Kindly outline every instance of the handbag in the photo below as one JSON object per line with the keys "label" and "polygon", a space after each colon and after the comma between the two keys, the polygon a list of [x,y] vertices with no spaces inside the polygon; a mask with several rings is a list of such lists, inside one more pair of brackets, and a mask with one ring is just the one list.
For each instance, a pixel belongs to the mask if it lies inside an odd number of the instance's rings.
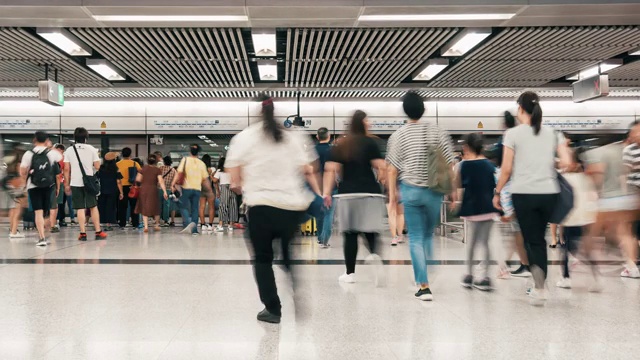
{"label": "handbag", "polygon": [[129,188],[128,197],[131,199],[137,199],[139,196],[140,191],[140,187],[138,186],[131,186],[130,190]]}
{"label": "handbag", "polygon": [[[427,145],[427,160],[428,182],[428,188],[435,192],[443,194],[450,194],[453,190],[453,177],[452,170],[447,161],[441,148],[440,148],[437,143],[432,145],[434,146]],[[427,136],[426,132],[428,129],[428,125],[425,125],[425,132],[424,137],[426,141]]]}
{"label": "handbag", "polygon": [[85,190],[89,195],[96,196],[100,195],[100,180],[94,175],[89,176],[86,173],[75,144],[74,143],[73,148],[77,157],[79,165],[82,175],[83,179],[83,183]]}
{"label": "handbag", "polygon": [[180,186],[184,185],[185,180],[186,176],[186,166],[187,158],[185,158],[183,163],[181,163],[182,171],[180,170],[180,166],[179,166],[175,184]]}
{"label": "handbag", "polygon": [[[556,205],[549,222],[553,224],[561,224],[571,211],[574,206],[574,194],[572,186],[569,184],[562,174],[558,172],[557,175],[557,179],[560,191],[557,198]],[[556,140],[556,148],[559,141],[558,137],[561,135],[557,132],[555,132]]]}

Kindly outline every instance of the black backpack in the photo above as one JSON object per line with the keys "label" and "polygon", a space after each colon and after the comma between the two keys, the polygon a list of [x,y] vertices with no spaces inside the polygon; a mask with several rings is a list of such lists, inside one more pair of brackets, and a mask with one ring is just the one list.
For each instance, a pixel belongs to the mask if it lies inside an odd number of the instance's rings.
{"label": "black backpack", "polygon": [[48,157],[49,150],[48,149],[38,153],[34,153],[31,161],[30,176],[31,183],[38,188],[49,188],[53,186],[56,182],[54,170],[50,161]]}

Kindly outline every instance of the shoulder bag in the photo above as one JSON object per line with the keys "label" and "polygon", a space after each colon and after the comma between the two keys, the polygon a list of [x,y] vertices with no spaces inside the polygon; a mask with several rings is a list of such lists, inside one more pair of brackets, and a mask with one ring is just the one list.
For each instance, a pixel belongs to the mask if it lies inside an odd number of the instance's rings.
{"label": "shoulder bag", "polygon": [[86,173],[75,144],[74,143],[73,148],[78,160],[79,166],[82,174],[83,180],[83,184],[86,192],[93,196],[98,196],[100,193],[100,182],[98,178],[94,175],[89,176]]}
{"label": "shoulder bag", "polygon": [[453,190],[453,177],[452,170],[447,161],[442,150],[437,142],[435,144],[429,145],[427,141],[429,126],[430,125],[424,124],[425,129],[424,138],[427,145],[427,160],[428,182],[428,186],[430,190],[443,194],[450,194]]}

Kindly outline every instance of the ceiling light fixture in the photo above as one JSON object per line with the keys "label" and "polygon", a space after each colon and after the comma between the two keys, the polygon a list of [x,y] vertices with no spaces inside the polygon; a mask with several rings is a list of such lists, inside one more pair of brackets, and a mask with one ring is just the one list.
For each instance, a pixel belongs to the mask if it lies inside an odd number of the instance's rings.
{"label": "ceiling light fixture", "polygon": [[62,28],[37,28],[36,33],[43,38],[66,53],[73,56],[90,56],[92,52],[91,48],[66,30]]}
{"label": "ceiling light fixture", "polygon": [[244,15],[239,16],[227,15],[94,15],[93,17],[96,21],[107,22],[235,22],[248,21],[248,17]]}
{"label": "ceiling light fixture", "polygon": [[416,81],[428,81],[432,79],[449,65],[449,59],[432,59],[427,61],[425,65],[418,71],[414,73],[413,80]]}
{"label": "ceiling light fixture", "polygon": [[480,28],[474,29],[470,28],[465,30],[446,45],[445,46],[442,51],[442,56],[451,57],[461,56],[468,52],[489,36],[492,32],[490,28]]}
{"label": "ceiling light fixture", "polygon": [[629,52],[629,55],[636,56],[640,56],[640,48],[638,49],[637,49],[633,51]]}
{"label": "ceiling light fixture", "polygon": [[119,70],[114,67],[111,63],[104,59],[86,59],[86,65],[94,71],[106,79],[110,81],[121,81],[126,80],[126,75]]}
{"label": "ceiling light fixture", "polygon": [[274,57],[277,55],[276,50],[276,35],[275,30],[267,29],[268,30],[258,29],[252,29],[252,36],[253,44],[256,56],[263,57]]}
{"label": "ceiling light fixture", "polygon": [[203,140],[208,139],[208,137],[204,135],[199,135],[198,138]]}
{"label": "ceiling light fixture", "polygon": [[278,79],[277,62],[274,60],[261,60],[257,61],[260,80],[265,81],[277,81]]}
{"label": "ceiling light fixture", "polygon": [[485,14],[416,14],[394,15],[361,15],[358,20],[361,21],[461,21],[484,20],[508,20],[517,14],[513,13],[487,13]]}
{"label": "ceiling light fixture", "polygon": [[205,142],[208,143],[213,143],[213,140],[211,140],[207,138],[208,139],[204,139]]}
{"label": "ceiling light fixture", "polygon": [[597,65],[584,69],[579,72],[572,75],[566,77],[567,80],[575,81],[595,76],[601,74],[603,74],[613,69],[623,65],[622,59],[611,59],[603,62]]}

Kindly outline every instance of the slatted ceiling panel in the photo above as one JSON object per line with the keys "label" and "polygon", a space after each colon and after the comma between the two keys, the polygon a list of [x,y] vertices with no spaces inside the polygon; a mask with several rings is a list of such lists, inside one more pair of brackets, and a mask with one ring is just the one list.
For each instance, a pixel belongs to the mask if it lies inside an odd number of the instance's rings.
{"label": "slatted ceiling panel", "polygon": [[249,66],[242,31],[236,28],[73,28],[69,30],[80,38],[141,85],[149,87],[250,87],[254,85]]}
{"label": "slatted ceiling panel", "polygon": [[[153,90],[133,89],[129,90],[108,88],[101,89],[66,89],[65,94],[66,99],[166,99],[170,98],[181,99],[230,99],[251,100],[258,95],[260,91],[188,90]],[[458,89],[445,90],[441,89],[433,90],[417,90],[420,95],[429,100],[436,99],[501,99],[514,100],[522,93],[522,89]],[[403,90],[315,90],[315,91],[302,91],[301,98],[322,100],[341,99],[375,100],[375,99],[398,100],[407,92]],[[0,98],[28,98],[37,99],[38,95],[37,89],[33,88],[26,89],[0,89]],[[542,99],[563,99],[568,100],[572,98],[572,91],[568,89],[531,89],[538,93]],[[609,97],[622,98],[640,98],[640,88],[630,88],[626,89],[613,89]],[[296,99],[296,91],[278,91],[267,91],[267,94],[277,99]]]}
{"label": "slatted ceiling panel", "polygon": [[610,86],[640,86],[640,60],[627,64],[609,71],[609,78]]}
{"label": "slatted ceiling panel", "polygon": [[[58,81],[66,86],[89,87],[103,87],[108,85],[107,81],[73,61],[40,38],[31,34],[24,30],[15,28],[0,28],[0,85],[11,86],[34,86],[38,80],[44,79],[44,64],[49,64],[58,69]],[[54,77],[53,71],[50,71],[50,79]]]}
{"label": "slatted ceiling panel", "polygon": [[318,29],[308,29],[288,29],[287,34],[285,77],[285,85],[291,87],[373,87],[396,86],[420,66],[431,55],[455,34],[458,29],[444,28],[410,28],[406,29],[384,28]]}
{"label": "slatted ceiling panel", "polygon": [[544,85],[550,81],[569,75],[594,64],[621,54],[640,46],[640,26],[610,26],[608,27],[536,27],[506,28],[463,59],[449,68],[428,85],[435,87],[532,87]]}

